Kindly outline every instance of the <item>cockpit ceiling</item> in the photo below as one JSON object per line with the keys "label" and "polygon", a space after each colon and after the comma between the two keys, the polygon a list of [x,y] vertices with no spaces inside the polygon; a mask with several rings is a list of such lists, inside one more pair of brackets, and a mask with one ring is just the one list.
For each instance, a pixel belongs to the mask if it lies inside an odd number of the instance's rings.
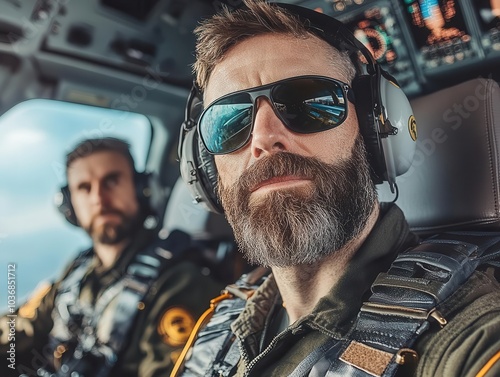
{"label": "cockpit ceiling", "polygon": [[[165,82],[188,88],[192,82],[191,65],[193,61],[195,37],[191,32],[201,20],[219,10],[224,3],[230,8],[240,4],[242,0],[125,0],[0,0],[0,56],[25,56],[39,53],[70,58],[141,75],[153,72]],[[415,96],[438,89],[441,83],[481,76],[497,78],[500,55],[500,7],[486,0],[290,0],[285,2],[299,4],[333,16],[345,22],[358,38],[368,46],[379,63],[395,77],[408,95]]]}

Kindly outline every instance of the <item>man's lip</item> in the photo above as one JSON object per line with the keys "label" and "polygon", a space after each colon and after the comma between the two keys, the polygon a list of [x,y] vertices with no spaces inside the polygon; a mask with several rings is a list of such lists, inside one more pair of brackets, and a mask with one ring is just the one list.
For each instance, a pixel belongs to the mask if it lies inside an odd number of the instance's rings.
{"label": "man's lip", "polygon": [[95,220],[100,219],[103,221],[108,220],[106,219],[119,218],[120,216],[120,215],[116,213],[112,212],[108,213],[100,213],[95,216]]}
{"label": "man's lip", "polygon": [[269,186],[276,184],[291,182],[308,181],[312,180],[308,177],[296,176],[278,176],[280,177],[275,177],[265,180],[254,186],[251,190],[252,193],[264,187]]}

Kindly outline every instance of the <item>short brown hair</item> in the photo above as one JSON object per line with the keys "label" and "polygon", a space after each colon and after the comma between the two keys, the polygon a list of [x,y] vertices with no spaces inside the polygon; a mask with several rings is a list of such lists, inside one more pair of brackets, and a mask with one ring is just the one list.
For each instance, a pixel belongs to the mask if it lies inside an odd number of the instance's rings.
{"label": "short brown hair", "polygon": [[[231,47],[248,38],[259,35],[270,33],[283,34],[305,39],[314,35],[300,19],[285,9],[271,5],[262,0],[243,0],[244,7],[236,10],[231,11],[226,7],[219,13],[201,23],[194,31],[197,37],[196,50],[196,60],[193,66],[197,84],[202,91],[206,88],[207,83],[214,68],[224,57],[226,53]],[[347,54],[339,51],[332,46],[332,59],[342,61],[337,67],[349,81],[354,77],[355,68]]]}
{"label": "short brown hair", "polygon": [[135,171],[134,161],[130,151],[130,144],[121,139],[110,137],[104,137],[102,138],[86,139],[77,144],[72,151],[69,152],[66,156],[66,169],[77,159],[87,157],[95,153],[105,151],[109,151],[118,153],[124,156],[130,164],[132,171]]}

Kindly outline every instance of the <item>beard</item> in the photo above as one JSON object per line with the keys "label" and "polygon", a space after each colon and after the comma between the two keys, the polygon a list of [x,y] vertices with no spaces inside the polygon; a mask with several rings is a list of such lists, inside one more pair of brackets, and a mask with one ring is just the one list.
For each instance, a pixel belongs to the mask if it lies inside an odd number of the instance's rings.
{"label": "beard", "polygon": [[[313,264],[339,250],[358,235],[364,228],[377,200],[376,188],[371,178],[370,170],[362,137],[358,135],[350,158],[335,164],[328,164],[314,158],[283,152],[259,160],[246,170],[234,184],[225,188],[219,177],[218,192],[227,218],[233,229],[238,246],[250,263],[270,267],[286,267],[294,265]],[[312,185],[270,191],[257,200],[251,200],[251,189],[263,181],[276,177],[289,175],[306,177],[312,180]]]}
{"label": "beard", "polygon": [[[104,209],[92,219],[90,225],[85,229],[94,242],[103,244],[112,245],[117,244],[130,237],[132,232],[137,228],[138,222],[137,216],[133,217],[126,216],[125,214],[118,210],[114,209]],[[95,218],[100,215],[104,215],[105,214],[113,214],[118,216],[121,220],[119,223],[110,222],[105,222],[98,226],[95,225]]]}

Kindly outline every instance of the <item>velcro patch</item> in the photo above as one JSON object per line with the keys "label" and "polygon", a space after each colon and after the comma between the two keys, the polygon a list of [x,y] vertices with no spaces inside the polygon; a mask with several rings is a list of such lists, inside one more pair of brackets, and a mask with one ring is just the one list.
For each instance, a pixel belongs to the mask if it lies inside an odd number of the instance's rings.
{"label": "velcro patch", "polygon": [[379,377],[381,376],[393,358],[392,354],[355,341],[352,341],[340,357],[341,360],[350,365],[366,372],[374,376]]}

